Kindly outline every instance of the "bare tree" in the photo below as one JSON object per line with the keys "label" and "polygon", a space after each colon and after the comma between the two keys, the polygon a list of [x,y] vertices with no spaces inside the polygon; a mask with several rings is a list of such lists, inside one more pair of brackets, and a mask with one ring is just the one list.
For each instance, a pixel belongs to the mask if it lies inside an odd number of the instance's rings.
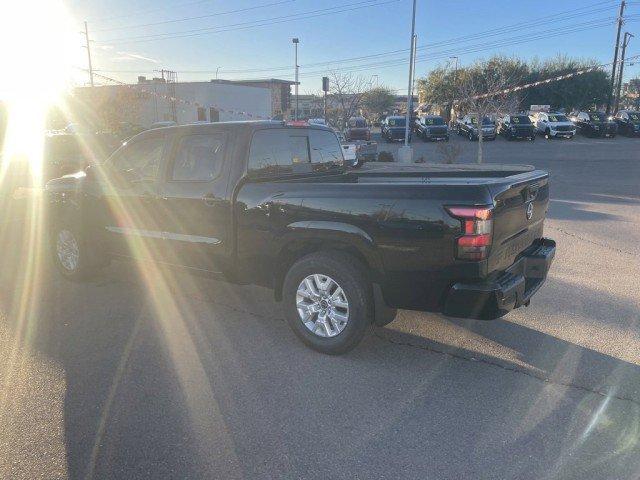
{"label": "bare tree", "polygon": [[329,75],[330,81],[330,89],[332,108],[341,127],[345,126],[350,118],[357,115],[360,109],[364,96],[371,86],[371,82],[360,76],[355,76],[349,73],[342,73],[335,71],[331,71]]}
{"label": "bare tree", "polygon": [[505,92],[508,88],[516,85],[521,79],[518,73],[492,65],[492,62],[478,63],[472,68],[463,71],[458,81],[457,96],[457,109],[466,111],[474,115],[477,119],[478,137],[478,148],[477,163],[483,163],[483,118],[488,117],[496,117],[502,114],[517,110],[518,106],[518,97],[513,93]]}

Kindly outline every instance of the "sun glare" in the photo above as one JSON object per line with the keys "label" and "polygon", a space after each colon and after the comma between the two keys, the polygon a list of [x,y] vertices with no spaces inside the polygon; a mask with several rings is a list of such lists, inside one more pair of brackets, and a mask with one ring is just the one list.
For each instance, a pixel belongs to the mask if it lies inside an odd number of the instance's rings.
{"label": "sun glare", "polygon": [[0,44],[4,46],[0,55],[0,62],[3,66],[3,73],[0,77],[0,101],[5,103],[8,113],[8,122],[3,151],[3,164],[17,160],[27,160],[33,171],[38,171],[42,152],[41,148],[47,110],[59,101],[63,93],[76,73],[73,66],[82,65],[82,42],[78,29],[67,12],[62,2],[58,0],[38,0],[27,2],[11,2],[2,7],[0,15]]}

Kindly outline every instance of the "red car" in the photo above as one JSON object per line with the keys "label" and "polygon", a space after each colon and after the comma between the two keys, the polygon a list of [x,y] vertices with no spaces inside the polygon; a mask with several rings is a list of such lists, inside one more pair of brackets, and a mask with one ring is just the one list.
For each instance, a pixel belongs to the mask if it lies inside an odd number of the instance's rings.
{"label": "red car", "polygon": [[366,121],[363,117],[353,117],[349,119],[345,136],[346,141],[359,140],[364,140],[369,141],[371,138],[371,132],[369,127]]}

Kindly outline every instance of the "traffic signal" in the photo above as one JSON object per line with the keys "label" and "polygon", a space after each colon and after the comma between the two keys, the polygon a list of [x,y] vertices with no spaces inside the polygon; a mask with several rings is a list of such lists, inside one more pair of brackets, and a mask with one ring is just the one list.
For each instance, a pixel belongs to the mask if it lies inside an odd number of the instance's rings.
{"label": "traffic signal", "polygon": [[322,89],[324,92],[328,92],[329,90],[329,78],[327,77],[322,77]]}

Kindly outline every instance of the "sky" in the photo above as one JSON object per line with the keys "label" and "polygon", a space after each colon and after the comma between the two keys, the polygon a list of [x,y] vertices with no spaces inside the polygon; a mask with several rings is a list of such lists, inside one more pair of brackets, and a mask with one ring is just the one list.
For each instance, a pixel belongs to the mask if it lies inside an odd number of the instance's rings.
{"label": "sky", "polygon": [[[83,21],[87,21],[92,50],[93,66],[99,73],[121,81],[132,82],[140,75],[158,76],[161,68],[177,71],[179,81],[209,80],[217,76],[222,79],[257,78],[294,79],[294,52],[292,37],[299,37],[300,92],[317,93],[321,88],[321,77],[331,71],[350,72],[373,84],[385,85],[403,94],[407,88],[412,0],[142,0],[65,0],[66,8],[81,29]],[[416,30],[418,49],[416,72],[421,77],[434,67],[454,64],[449,56],[458,56],[460,66],[498,53],[528,60],[535,58],[544,59],[561,54],[606,62],[612,62],[618,1],[574,0],[490,0],[481,1],[443,0],[417,0]],[[638,33],[627,48],[627,57],[640,53],[640,1],[631,1],[627,7],[623,32]],[[625,80],[640,75],[640,62],[625,68]],[[84,37],[78,34],[78,48],[82,49]]]}

